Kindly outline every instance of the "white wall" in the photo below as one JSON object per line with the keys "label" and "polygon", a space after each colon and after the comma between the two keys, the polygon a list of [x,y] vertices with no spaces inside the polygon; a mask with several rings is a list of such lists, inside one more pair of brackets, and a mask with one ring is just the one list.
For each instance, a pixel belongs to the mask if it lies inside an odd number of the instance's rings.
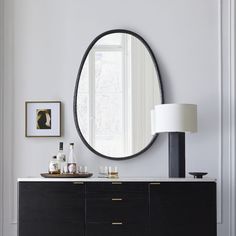
{"label": "white wall", "polygon": [[[232,231],[233,213],[231,206],[233,193],[231,177],[235,168],[230,169],[233,160],[234,148],[233,138],[234,112],[235,100],[230,86],[232,82],[230,48],[230,4],[234,4],[229,0],[144,0],[133,0],[119,1],[101,0],[97,1],[87,0],[40,0],[36,1],[28,0],[5,0],[5,56],[4,89],[4,228],[4,236],[11,236],[16,235],[17,208],[16,201],[16,181],[17,177],[37,176],[42,172],[47,171],[48,160],[57,150],[59,141],[64,141],[66,145],[74,140],[79,163],[87,165],[92,172],[96,173],[99,165],[118,165],[120,175],[131,176],[167,176],[167,135],[161,135],[151,148],[145,153],[134,159],[117,162],[109,161],[96,156],[84,146],[76,132],[73,118],[72,107],[74,84],[81,59],[89,43],[101,32],[111,29],[122,28],[131,30],[141,35],[149,44],[153,50],[159,64],[163,82],[166,102],[178,102],[197,103],[199,107],[199,133],[186,136],[187,172],[201,170],[209,172],[209,176],[218,179],[218,228],[219,236],[235,235]],[[24,138],[24,103],[28,100],[61,100],[63,104],[63,138]]]}

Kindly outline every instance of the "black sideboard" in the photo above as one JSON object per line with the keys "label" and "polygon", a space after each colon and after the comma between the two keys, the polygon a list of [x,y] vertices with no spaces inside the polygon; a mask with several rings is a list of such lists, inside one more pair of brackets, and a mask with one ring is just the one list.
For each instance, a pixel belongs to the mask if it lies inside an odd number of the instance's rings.
{"label": "black sideboard", "polygon": [[86,236],[178,236],[216,236],[216,182],[183,182],[117,182],[77,182],[31,182],[23,181],[18,183],[18,201],[19,205],[18,214],[18,236],[63,236],[67,235]]}

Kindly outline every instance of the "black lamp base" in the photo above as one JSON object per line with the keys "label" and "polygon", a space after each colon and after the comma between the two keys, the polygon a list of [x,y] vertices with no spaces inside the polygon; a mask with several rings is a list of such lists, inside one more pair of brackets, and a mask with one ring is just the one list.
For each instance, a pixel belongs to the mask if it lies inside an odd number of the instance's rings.
{"label": "black lamp base", "polygon": [[171,132],[169,133],[168,133],[169,153],[169,177],[175,178],[184,177],[185,177],[185,133],[181,132]]}

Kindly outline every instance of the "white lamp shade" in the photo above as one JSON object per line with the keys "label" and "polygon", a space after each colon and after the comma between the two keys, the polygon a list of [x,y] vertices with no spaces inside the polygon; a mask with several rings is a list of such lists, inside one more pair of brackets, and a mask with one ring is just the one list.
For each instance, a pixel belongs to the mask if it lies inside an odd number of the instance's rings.
{"label": "white lamp shade", "polygon": [[197,105],[193,104],[163,104],[155,106],[155,109],[151,111],[151,119],[152,129],[151,127],[152,134],[166,132],[197,132]]}

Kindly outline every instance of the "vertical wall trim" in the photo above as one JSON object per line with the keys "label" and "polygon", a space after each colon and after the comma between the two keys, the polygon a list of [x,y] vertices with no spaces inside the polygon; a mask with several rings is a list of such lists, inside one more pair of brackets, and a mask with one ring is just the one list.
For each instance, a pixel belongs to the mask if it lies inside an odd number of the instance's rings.
{"label": "vertical wall trim", "polygon": [[15,207],[14,198],[14,173],[12,173],[13,167],[13,157],[14,149],[12,146],[13,141],[14,124],[13,120],[14,116],[14,85],[13,81],[14,71],[14,12],[14,0],[3,0],[4,4],[3,12],[4,12],[3,16],[4,22],[3,26],[4,40],[4,48],[3,55],[4,55],[3,94],[4,99],[3,102],[3,119],[4,123],[3,128],[3,133],[4,137],[3,142],[3,154],[4,158],[3,165],[3,174],[4,178],[3,187],[3,236],[10,236],[15,235],[14,228],[11,223],[12,215],[12,203]]}
{"label": "vertical wall trim", "polygon": [[231,0],[230,3],[230,58],[230,113],[230,158],[230,212],[230,234],[231,236],[235,236],[235,224],[236,220],[235,215],[236,208],[235,199],[236,198],[235,189],[236,182],[235,179],[236,177],[235,172],[236,164],[235,160],[236,150],[236,143],[235,145],[236,139],[235,140],[236,130],[236,112],[235,108],[236,94],[236,85],[235,81],[236,77],[235,71],[236,55],[236,39],[235,34],[236,32],[235,27],[236,17],[235,13],[236,9],[236,5],[234,0]]}
{"label": "vertical wall trim", "polygon": [[[2,209],[3,209],[3,177],[4,179],[3,172],[3,84],[4,64],[4,56],[3,52],[4,48],[4,40],[3,42],[4,36],[3,34],[4,30],[4,13],[3,8],[4,10],[4,4],[3,0],[0,0],[0,209]],[[0,236],[3,236],[3,211],[1,210],[0,213]]]}
{"label": "vertical wall trim", "polygon": [[222,47],[223,49],[222,40],[222,33],[223,29],[222,24],[223,24],[222,20],[223,14],[223,6],[222,8],[223,3],[221,2],[224,0],[219,0],[218,3],[218,39],[219,37],[218,52],[219,57],[218,66],[218,71],[219,99],[219,145],[218,149],[219,149],[218,169],[217,188],[218,189],[217,193],[218,197],[217,198],[217,223],[221,225],[223,221],[222,216],[223,207],[223,203],[222,199],[223,199],[222,193],[223,185],[222,177],[223,169],[223,139],[222,135],[223,131],[223,102],[223,95],[222,97],[223,89],[223,76],[222,69],[223,65],[222,58]]}
{"label": "vertical wall trim", "polygon": [[235,18],[234,0],[221,0],[222,7],[221,26],[221,61],[222,89],[222,136],[222,172],[222,189],[221,193],[222,201],[222,224],[219,228],[220,235],[235,236],[235,80],[235,64],[235,55],[233,51],[235,47],[234,36],[235,32],[234,25]]}

